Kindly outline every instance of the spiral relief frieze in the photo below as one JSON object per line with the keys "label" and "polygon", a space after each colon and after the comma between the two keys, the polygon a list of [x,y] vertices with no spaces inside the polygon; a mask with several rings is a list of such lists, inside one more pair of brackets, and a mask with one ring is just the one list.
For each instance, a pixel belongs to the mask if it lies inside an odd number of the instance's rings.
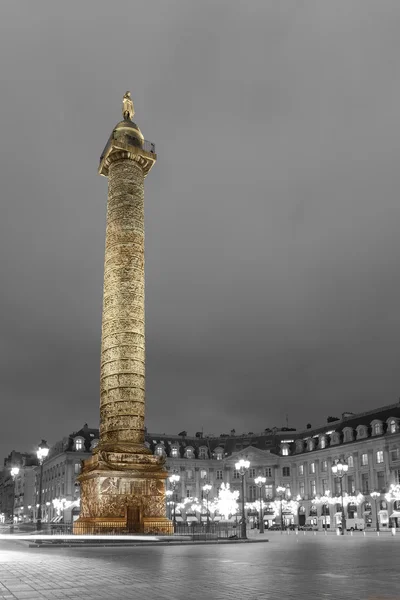
{"label": "spiral relief frieze", "polygon": [[107,211],[106,242],[103,305],[101,370],[101,441],[143,441],[145,396],[144,281],[144,180],[142,168],[136,161],[123,159],[115,162],[110,161],[109,172],[109,187]]}

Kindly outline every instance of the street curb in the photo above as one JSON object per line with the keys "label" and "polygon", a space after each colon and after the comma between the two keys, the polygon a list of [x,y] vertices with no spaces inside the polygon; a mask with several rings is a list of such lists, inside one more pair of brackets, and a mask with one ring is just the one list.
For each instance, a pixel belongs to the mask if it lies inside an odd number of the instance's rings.
{"label": "street curb", "polygon": [[134,547],[143,546],[147,547],[164,546],[203,545],[216,545],[239,544],[251,544],[266,543],[270,541],[268,539],[258,540],[224,540],[186,541],[156,542],[152,541],[148,542],[143,541],[139,542],[126,541],[116,542],[87,542],[52,542],[36,543],[30,543],[28,547],[31,548],[78,548],[82,549],[91,547]]}

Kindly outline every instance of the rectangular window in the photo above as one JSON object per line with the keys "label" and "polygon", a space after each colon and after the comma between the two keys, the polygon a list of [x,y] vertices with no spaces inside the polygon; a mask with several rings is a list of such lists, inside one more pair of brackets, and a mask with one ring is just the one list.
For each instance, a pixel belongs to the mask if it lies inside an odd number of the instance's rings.
{"label": "rectangular window", "polygon": [[377,471],[377,484],[378,490],[383,491],[383,490],[385,487],[385,474],[383,471],[379,471],[378,473]]}
{"label": "rectangular window", "polygon": [[216,479],[218,480],[222,480],[223,478],[223,471],[221,470],[216,470]]}
{"label": "rectangular window", "polygon": [[328,489],[328,481],[325,479],[323,479],[322,482],[322,493],[325,494],[326,494],[326,493]]}
{"label": "rectangular window", "polygon": [[313,461],[311,464],[310,462],[309,469],[309,473],[314,474],[315,472],[315,464]]}
{"label": "rectangular window", "polygon": [[192,492],[191,488],[187,488],[186,491],[186,497],[189,498],[192,496]]}
{"label": "rectangular window", "polygon": [[334,482],[335,488],[335,496],[340,496],[341,492],[340,480],[339,478],[335,478]]}
{"label": "rectangular window", "polygon": [[367,473],[363,473],[362,476],[362,493],[364,494],[368,494],[369,492],[369,477]]}
{"label": "rectangular window", "polygon": [[200,471],[200,475],[201,479],[206,479],[207,477],[207,470],[203,469]]}
{"label": "rectangular window", "polygon": [[233,473],[233,478],[236,479],[240,479],[240,473],[239,471],[235,469]]}
{"label": "rectangular window", "polygon": [[395,449],[391,449],[390,453],[391,459],[392,461],[396,461],[399,460],[399,449],[397,448],[393,448]]}
{"label": "rectangular window", "polygon": [[354,477],[352,476],[347,476],[347,484],[348,490],[347,488],[348,493],[352,495],[355,494],[355,484]]}
{"label": "rectangular window", "polygon": [[256,492],[257,487],[252,485],[250,485],[249,488],[249,500],[250,502],[254,502],[257,499]]}
{"label": "rectangular window", "polygon": [[368,454],[365,453],[361,455],[361,465],[363,466],[367,466],[368,464]]}
{"label": "rectangular window", "polygon": [[187,479],[189,480],[193,479],[193,470],[191,469],[187,469],[186,471]]}
{"label": "rectangular window", "polygon": [[254,468],[250,468],[249,471],[249,477],[254,479],[256,476],[256,469]]}
{"label": "rectangular window", "polygon": [[376,462],[379,464],[384,462],[383,450],[378,450],[376,453]]}
{"label": "rectangular window", "polygon": [[304,474],[304,466],[305,465],[302,464],[298,465],[298,474],[299,476],[303,476]]}
{"label": "rectangular window", "polygon": [[354,460],[352,455],[351,455],[347,457],[347,463],[349,468],[353,468],[354,466]]}
{"label": "rectangular window", "polygon": [[323,460],[321,463],[321,470],[322,472],[326,472],[327,470],[327,460]]}
{"label": "rectangular window", "polygon": [[304,482],[301,482],[299,485],[299,493],[301,497],[304,497],[305,493],[305,486]]}
{"label": "rectangular window", "polygon": [[311,495],[313,498],[316,494],[316,482],[315,480],[311,480],[310,483],[310,487]]}
{"label": "rectangular window", "polygon": [[395,473],[395,484],[400,484],[400,470],[396,470]]}
{"label": "rectangular window", "polygon": [[267,499],[271,499],[273,496],[273,485],[269,484],[267,485],[265,485],[265,495]]}
{"label": "rectangular window", "polygon": [[283,467],[282,470],[282,475],[285,477],[289,477],[290,475],[290,467]]}
{"label": "rectangular window", "polygon": [[199,453],[199,459],[203,459],[203,460],[207,458],[207,449],[205,448],[200,448]]}
{"label": "rectangular window", "polygon": [[75,463],[74,468],[74,470],[75,474],[79,474],[81,471],[81,464],[79,463]]}
{"label": "rectangular window", "polygon": [[272,477],[272,468],[270,467],[266,467],[265,470],[265,477],[270,478]]}

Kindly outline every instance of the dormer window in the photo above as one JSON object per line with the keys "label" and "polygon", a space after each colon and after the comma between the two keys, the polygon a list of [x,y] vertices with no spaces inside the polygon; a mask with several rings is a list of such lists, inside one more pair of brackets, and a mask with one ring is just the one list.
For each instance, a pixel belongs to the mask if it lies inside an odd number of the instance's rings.
{"label": "dormer window", "polygon": [[99,441],[98,439],[94,439],[91,441],[91,445],[90,447],[92,451],[97,445],[98,445]]}
{"label": "dormer window", "polygon": [[281,452],[282,456],[288,456],[289,454],[289,447],[287,445],[283,445],[281,448]]}
{"label": "dormer window", "polygon": [[203,447],[202,446],[199,450],[199,459],[203,459],[203,460],[207,459],[207,448]]}
{"label": "dormer window", "polygon": [[397,424],[395,420],[391,420],[389,424],[389,432],[392,434],[397,433],[398,429]]}
{"label": "dormer window", "polygon": [[319,447],[322,449],[326,448],[326,438],[327,437],[323,436],[320,438]]}
{"label": "dormer window", "polygon": [[82,451],[84,448],[84,440],[81,438],[76,438],[74,443],[75,449],[75,451]]}
{"label": "dormer window", "polygon": [[333,432],[331,435],[331,446],[334,445],[336,445],[340,443],[340,437],[338,432]]}
{"label": "dormer window", "polygon": [[185,451],[185,457],[189,459],[194,458],[194,452],[192,447],[187,447]]}
{"label": "dormer window", "polygon": [[345,427],[343,430],[343,441],[345,442],[349,442],[353,441],[353,429],[349,427]]}
{"label": "dormer window", "polygon": [[314,450],[314,443],[313,438],[312,440],[311,438],[307,440],[307,450],[310,451]]}
{"label": "dormer window", "polygon": [[295,446],[296,448],[296,452],[298,453],[303,452],[304,447],[303,440],[296,440]]}
{"label": "dormer window", "polygon": [[367,430],[365,426],[358,426],[357,429],[357,440],[362,439],[367,437]]}
{"label": "dormer window", "polygon": [[382,431],[382,426],[381,422],[375,421],[373,424],[372,428],[372,432],[374,436],[381,435]]}
{"label": "dormer window", "polygon": [[215,458],[218,460],[222,460],[223,458],[223,449],[221,448],[216,448],[215,451]]}
{"label": "dormer window", "polygon": [[173,458],[177,458],[179,455],[178,448],[176,447],[172,447],[171,450],[171,457]]}
{"label": "dormer window", "polygon": [[163,456],[164,454],[164,449],[162,445],[160,444],[158,444],[155,449],[155,455],[159,456]]}

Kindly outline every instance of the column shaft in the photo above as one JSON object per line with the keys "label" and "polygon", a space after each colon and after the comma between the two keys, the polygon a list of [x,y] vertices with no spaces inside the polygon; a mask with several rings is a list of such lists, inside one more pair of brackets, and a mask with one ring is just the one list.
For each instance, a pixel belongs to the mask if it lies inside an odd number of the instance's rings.
{"label": "column shaft", "polygon": [[133,160],[125,158],[111,163],[109,169],[104,285],[102,327],[100,423],[100,445],[119,442],[136,444],[144,442],[145,384],[144,242],[144,176],[141,166]]}

